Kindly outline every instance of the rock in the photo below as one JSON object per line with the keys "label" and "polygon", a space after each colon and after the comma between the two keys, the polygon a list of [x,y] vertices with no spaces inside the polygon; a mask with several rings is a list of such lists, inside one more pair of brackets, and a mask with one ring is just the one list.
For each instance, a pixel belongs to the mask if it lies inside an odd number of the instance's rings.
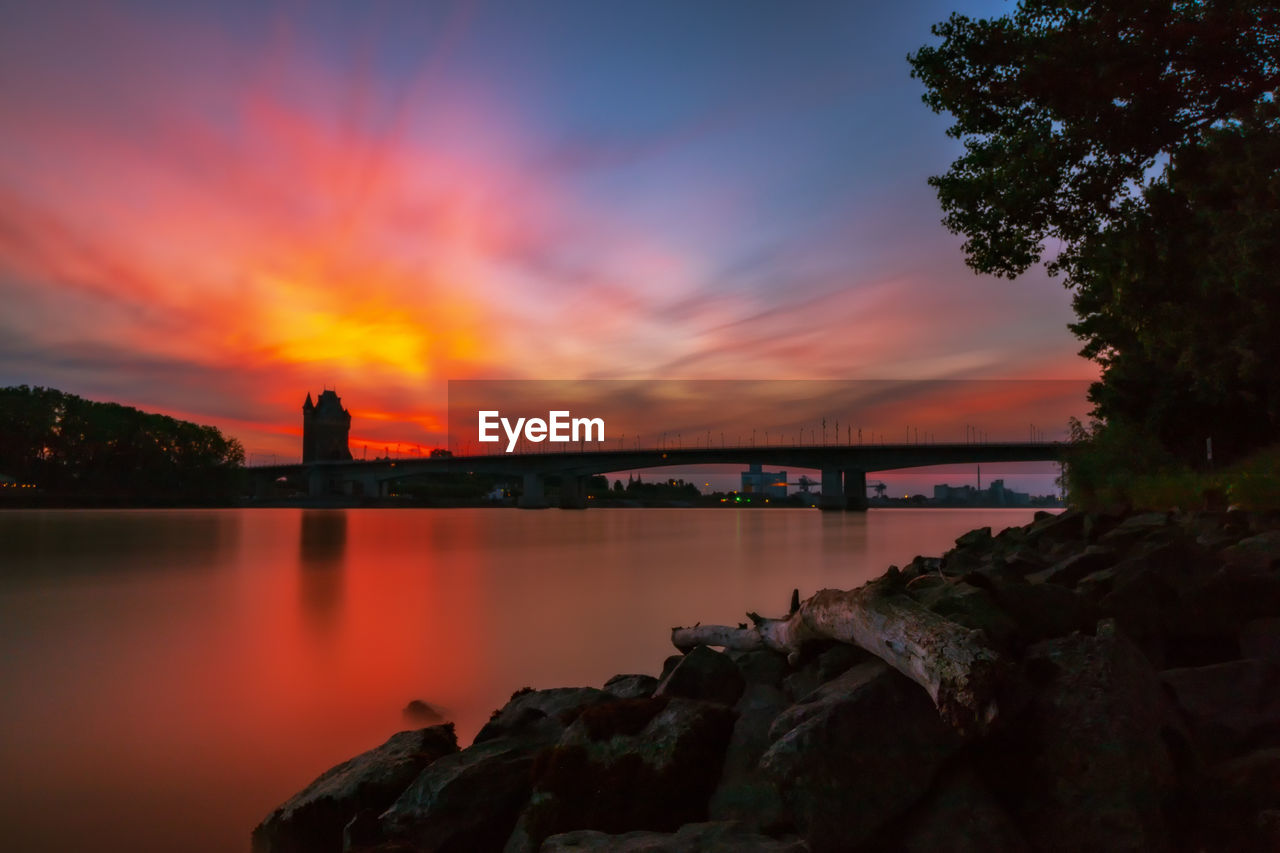
{"label": "rock", "polygon": [[518,732],[547,718],[555,719],[562,729],[568,725],[582,708],[590,705],[613,701],[617,698],[613,693],[590,687],[556,688],[540,690],[525,689],[516,692],[505,706],[496,712],[475,737],[474,743],[481,743],[501,736]]}
{"label": "rock", "polygon": [[761,757],[771,743],[769,735],[771,726],[779,714],[789,706],[788,698],[777,688],[766,684],[749,684],[735,707],[738,716],[726,752],[719,783],[710,800],[708,814],[713,821],[736,820],[746,826],[767,831],[785,824],[785,811],[777,786],[759,771],[758,766]]}
{"label": "rock", "polygon": [[1257,619],[1280,617],[1280,572],[1242,568],[1238,566],[1225,566],[1202,581],[1189,597],[1189,604],[1194,606],[1196,615],[1207,631],[1230,637],[1234,641],[1245,624]]}
{"label": "rock", "polygon": [[959,746],[956,736],[944,725],[925,691],[880,661],[861,663],[812,693],[805,701],[780,714],[771,728],[772,744],[760,762],[761,771],[776,784],[801,833],[814,852],[851,850],[874,835],[882,826],[900,816],[927,791],[939,764]]}
{"label": "rock", "polygon": [[391,804],[424,769],[440,758],[458,752],[453,724],[397,733],[381,745],[330,769],[277,809],[252,831],[254,853],[336,853],[343,850],[343,827],[362,810],[381,811]]}
{"label": "rock", "polygon": [[875,656],[865,650],[847,643],[831,642],[824,644],[816,643],[806,647],[806,659],[798,668],[783,679],[782,690],[793,702],[800,701],[823,684],[837,677],[856,664],[879,660]]}
{"label": "rock", "polygon": [[1175,793],[1175,758],[1170,743],[1176,743],[1179,757],[1185,753],[1185,740],[1154,670],[1136,647],[1117,631],[1112,620],[1098,624],[1096,636],[1075,635],[1041,642],[1027,650],[1028,678],[1038,686],[1021,715],[1007,723],[1007,728],[983,744],[984,777],[1000,801],[1007,804],[1033,849],[1048,851],[1114,850],[1162,850],[1170,844],[1163,811]]}
{"label": "rock", "polygon": [[1030,849],[1024,837],[1009,815],[994,798],[980,778],[970,770],[962,768],[957,772],[949,774],[905,819],[906,830],[895,848],[905,853],[932,853],[943,850],[953,853],[1019,853]]}
{"label": "rock", "polygon": [[1070,509],[1056,515],[1037,513],[1036,519],[1029,527],[1023,541],[1026,546],[1035,548],[1043,552],[1061,543],[1081,541],[1084,537],[1084,515],[1078,510]]}
{"label": "rock", "polygon": [[380,817],[382,839],[412,845],[416,853],[438,853],[502,849],[531,793],[535,763],[539,754],[555,745],[564,728],[554,719],[545,717],[522,726],[518,734],[497,736],[441,759],[428,766]]}
{"label": "rock", "polygon": [[735,712],[724,705],[665,695],[647,699],[622,700],[585,709],[556,746],[538,763],[536,789],[506,850],[535,849],[540,842],[551,835],[580,829],[614,833],[643,829],[670,833],[684,824],[706,820],[707,803],[719,777],[725,753],[734,726]]}
{"label": "rock", "polygon": [[1068,635],[1074,631],[1085,630],[1096,624],[1098,616],[1097,608],[1068,589],[1053,583],[1019,583],[1000,584],[993,593],[995,602],[1014,624],[1020,645],[1030,644],[1049,638]]}
{"label": "rock", "polygon": [[1269,571],[1280,565],[1280,531],[1273,530],[1242,539],[1234,545],[1226,548],[1220,553],[1225,566],[1252,571]]}
{"label": "rock", "polygon": [[745,683],[741,673],[730,657],[704,646],[698,646],[691,650],[662,680],[652,695],[656,696],[681,697],[719,703],[725,705],[733,705],[742,694]]}
{"label": "rock", "polygon": [[1027,580],[1034,583],[1048,582],[1070,587],[1075,585],[1078,581],[1090,574],[1109,567],[1119,559],[1115,549],[1099,545],[1090,545],[1082,552],[1066,558],[1044,570],[1027,575]]}
{"label": "rock", "polygon": [[431,725],[443,723],[446,718],[443,712],[421,700],[415,699],[408,703],[402,712],[404,717],[420,725]]}
{"label": "rock", "polygon": [[985,551],[992,546],[992,532],[990,526],[971,530],[963,534],[955,540],[956,549]]}
{"label": "rock", "polygon": [[612,677],[604,685],[604,690],[616,697],[624,699],[639,698],[646,698],[652,695],[659,683],[657,678],[643,674],[620,674]]}
{"label": "rock", "polygon": [[1083,532],[1083,540],[1092,543],[1097,542],[1100,538],[1125,520],[1129,513],[1126,507],[1118,505],[1103,510],[1086,513],[1084,517]]}
{"label": "rock", "polygon": [[1007,527],[999,532],[993,539],[993,552],[1002,556],[1025,549],[1029,528],[1025,527]]}
{"label": "rock", "polygon": [[902,569],[902,576],[904,581],[909,581],[924,575],[935,575],[940,571],[941,563],[940,558],[917,555],[909,564]]}
{"label": "rock", "polygon": [[1155,667],[1198,665],[1239,657],[1234,629],[1227,630],[1220,625],[1221,619],[1209,619],[1201,606],[1203,599],[1194,579],[1181,575],[1176,563],[1160,565],[1155,560],[1126,561],[1117,566],[1111,592],[1103,596],[1097,607],[1103,616],[1115,618],[1123,633],[1136,643]]}
{"label": "rock", "polygon": [[1207,781],[1198,803],[1200,842],[1197,849],[1216,849],[1238,851],[1273,851],[1278,849],[1273,815],[1280,806],[1280,748],[1267,748],[1213,766],[1207,773]]}
{"label": "rock", "polygon": [[755,649],[743,652],[729,652],[747,685],[762,684],[776,687],[780,686],[790,669],[786,656],[779,652],[769,649]]}
{"label": "rock", "polygon": [[660,681],[665,679],[670,673],[684,658],[684,654],[676,654],[667,657],[664,661],[660,675],[658,677]]}
{"label": "rock", "polygon": [[1170,514],[1165,512],[1148,512],[1130,516],[1098,538],[1099,543],[1115,548],[1124,548],[1158,531],[1162,531],[1172,524]]}
{"label": "rock", "polygon": [[777,839],[752,833],[730,822],[689,823],[672,834],[638,831],[617,835],[609,835],[597,831],[583,830],[556,835],[547,839],[540,848],[541,853],[659,853],[807,853],[809,848],[799,839]]}
{"label": "rock", "polygon": [[1161,680],[1171,691],[1178,705],[1188,718],[1196,740],[1209,759],[1222,759],[1249,745],[1270,741],[1280,746],[1280,673],[1271,662],[1250,659],[1227,662],[1208,666],[1167,670],[1160,674]]}
{"label": "rock", "polygon": [[1010,615],[999,606],[987,590],[965,583],[945,583],[922,589],[914,597],[932,611],[968,628],[979,629],[985,633],[989,642],[996,648],[1007,650],[1013,646],[1019,628]]}
{"label": "rock", "polygon": [[1246,657],[1270,661],[1274,664],[1280,664],[1280,616],[1253,620],[1244,624],[1239,632],[1239,641],[1242,654]]}
{"label": "rock", "polygon": [[1036,552],[1023,549],[1004,556],[999,566],[993,566],[993,573],[997,575],[1013,575],[1021,577],[1046,569],[1049,564],[1045,558]]}
{"label": "rock", "polygon": [[820,682],[824,683],[839,676],[857,664],[878,660],[873,654],[859,647],[848,643],[832,642],[830,646],[817,655],[816,674]]}
{"label": "rock", "polygon": [[1234,544],[1240,537],[1238,533],[1234,534],[1226,530],[1226,512],[1222,510],[1204,510],[1200,511],[1184,513],[1176,517],[1176,523],[1192,538],[1199,544],[1215,551],[1227,544]]}

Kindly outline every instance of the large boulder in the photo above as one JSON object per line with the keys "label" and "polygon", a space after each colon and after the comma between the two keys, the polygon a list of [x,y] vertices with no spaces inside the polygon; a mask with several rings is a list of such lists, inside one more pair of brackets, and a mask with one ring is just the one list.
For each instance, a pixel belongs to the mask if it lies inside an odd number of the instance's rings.
{"label": "large boulder", "polygon": [[719,703],[732,706],[743,692],[745,681],[738,667],[728,655],[703,646],[697,646],[690,651],[661,681],[653,693],[655,697],[679,697]]}
{"label": "large boulder", "polygon": [[1028,575],[1027,580],[1033,582],[1048,582],[1070,587],[1088,575],[1111,566],[1118,560],[1118,553],[1115,548],[1101,545],[1090,545],[1082,552],[1066,557],[1046,569]]}
{"label": "large boulder", "polygon": [[1028,528],[1023,540],[1024,545],[1042,551],[1046,551],[1061,543],[1078,542],[1084,537],[1084,528],[1085,516],[1078,510],[1070,509],[1056,515],[1044,512],[1038,512],[1034,521]]}
{"label": "large boulder", "polygon": [[620,699],[646,698],[652,696],[659,683],[658,678],[645,674],[620,674],[614,676],[604,683],[605,691]]}
{"label": "large boulder", "polygon": [[542,752],[554,746],[564,729],[555,719],[545,718],[522,725],[519,733],[496,736],[441,759],[428,766],[380,817],[380,840],[399,843],[421,853],[463,853],[467,851],[500,850],[513,829],[520,812],[530,797],[536,760]]}
{"label": "large boulder", "polygon": [[1170,840],[1164,817],[1177,783],[1175,756],[1187,753],[1186,740],[1153,668],[1139,650],[1118,631],[1113,620],[1102,621],[1095,636],[1075,635],[1043,642],[1027,649],[1027,677],[1037,687],[1021,714],[982,746],[987,780],[1000,800],[1006,803],[1034,849],[1046,851],[1115,850],[1166,850]]}
{"label": "large boulder", "polygon": [[1102,616],[1115,619],[1123,632],[1139,646],[1155,667],[1208,663],[1239,656],[1235,634],[1218,625],[1221,620],[1209,618],[1198,604],[1197,587],[1204,582],[1192,577],[1175,562],[1164,563],[1155,555],[1150,559],[1130,559],[1118,565],[1111,590],[1097,603]]}
{"label": "large boulder", "polygon": [[491,718],[475,737],[474,743],[481,743],[499,737],[519,732],[525,728],[548,719],[558,722],[562,728],[568,725],[585,706],[613,701],[619,698],[610,691],[589,687],[573,687],[536,690],[528,688],[517,691],[504,707],[494,712]]}
{"label": "large boulder", "polygon": [[1208,772],[1205,786],[1195,805],[1199,814],[1197,838],[1191,840],[1186,849],[1229,850],[1239,853],[1271,853],[1280,848],[1280,834],[1276,833],[1274,818],[1280,808],[1280,748],[1268,748],[1235,758],[1212,767]]}
{"label": "large boulder", "polygon": [[425,768],[438,759],[459,751],[453,725],[445,724],[417,730],[397,733],[380,746],[359,755],[327,771],[277,809],[252,831],[252,845],[255,853],[338,853],[343,849],[343,827],[363,810],[381,811],[391,804]]}
{"label": "large boulder", "polygon": [[1194,591],[1191,601],[1199,618],[1215,633],[1235,639],[1244,625],[1256,619],[1280,617],[1280,572],[1234,565],[1226,565],[1202,581]]}
{"label": "large boulder", "polygon": [[1097,624],[1097,612],[1095,607],[1065,587],[1052,583],[1030,583],[1023,581],[998,584],[991,593],[995,602],[1014,624],[1019,646],[1085,629]]}
{"label": "large boulder", "polygon": [[1218,761],[1248,746],[1267,743],[1280,746],[1280,671],[1269,661],[1248,659],[1200,667],[1172,669],[1161,673],[1161,680],[1171,691],[1179,707],[1187,717],[1197,742],[1208,759]]}
{"label": "large boulder", "polygon": [[1280,616],[1249,621],[1244,624],[1239,631],[1239,642],[1243,656],[1271,661],[1273,664],[1280,665]]}
{"label": "large boulder", "polygon": [[894,848],[906,853],[933,853],[943,850],[953,853],[1021,853],[1030,849],[1024,837],[1004,808],[995,800],[979,776],[970,770],[961,768],[940,781],[924,801],[917,805],[903,821],[905,829]]}
{"label": "large boulder", "polygon": [[1280,530],[1273,530],[1242,539],[1234,545],[1226,548],[1221,552],[1222,560],[1229,566],[1248,570],[1261,571],[1271,570],[1280,564]]}
{"label": "large boulder", "polygon": [[799,839],[777,839],[753,833],[731,822],[689,823],[673,833],[637,831],[612,836],[592,829],[560,834],[548,838],[540,848],[541,853],[807,853],[809,848]]}
{"label": "large boulder", "polygon": [[969,628],[982,630],[990,644],[999,649],[1008,650],[1015,644],[1018,633],[1018,627],[1015,621],[996,601],[991,591],[969,583],[948,583],[935,584],[914,593],[913,597],[930,610],[952,621]]}
{"label": "large boulder", "polygon": [[780,687],[793,702],[801,700],[825,683],[839,676],[856,664],[878,660],[873,654],[852,644],[832,641],[807,643],[801,660],[796,669],[783,678]]}
{"label": "large boulder", "polygon": [[927,791],[938,767],[958,746],[957,736],[944,725],[926,691],[878,660],[859,664],[812,693],[804,701],[779,715],[770,730],[773,742],[759,764],[765,776],[776,785],[802,836],[816,852],[851,850],[872,837],[883,826],[902,814]]}
{"label": "large boulder", "polygon": [[775,687],[779,687],[790,670],[786,655],[774,650],[765,648],[759,648],[746,651],[728,652],[738,667],[747,685],[756,684],[763,684]]}
{"label": "large boulder", "polygon": [[1123,549],[1143,539],[1164,531],[1172,525],[1172,516],[1165,512],[1149,512],[1131,515],[1099,537],[1099,543]]}
{"label": "large boulder", "polygon": [[536,787],[506,850],[534,850],[550,835],[576,830],[596,830],[610,834],[638,830],[672,832],[684,824],[705,820],[708,800],[718,780],[735,721],[735,712],[725,705],[669,696],[657,696],[647,699],[624,700],[586,708],[555,746],[538,762]]}
{"label": "large boulder", "polygon": [[759,760],[770,745],[770,729],[777,716],[791,704],[782,690],[767,684],[750,684],[734,708],[738,715],[726,753],[720,781],[710,800],[708,815],[713,821],[736,820],[747,826],[764,830],[775,829],[786,823],[785,811],[776,784],[758,769]]}

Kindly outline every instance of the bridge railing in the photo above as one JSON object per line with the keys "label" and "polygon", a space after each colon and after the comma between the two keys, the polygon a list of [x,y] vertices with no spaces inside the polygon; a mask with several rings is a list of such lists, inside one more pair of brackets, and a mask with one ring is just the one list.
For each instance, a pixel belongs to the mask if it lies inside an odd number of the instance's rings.
{"label": "bridge railing", "polygon": [[[827,451],[847,450],[853,448],[893,450],[927,447],[942,449],[956,449],[969,447],[1034,446],[1050,447],[1065,445],[1065,441],[1038,437],[1019,440],[980,438],[963,441],[943,441],[931,440],[909,441],[859,440],[838,442],[770,441],[719,443],[703,440],[690,444],[677,439],[648,444],[641,441],[631,444],[625,440],[571,444],[521,441],[509,455],[502,444],[480,446],[469,443],[449,454],[453,458],[465,458],[516,455],[561,456],[598,454],[672,452],[682,453],[704,451],[732,453],[765,449]],[[353,453],[352,462],[405,461],[429,460],[432,454],[419,450],[394,450],[381,446],[375,455]],[[267,468],[302,464],[301,457],[269,453],[251,453],[246,460],[245,468]]]}

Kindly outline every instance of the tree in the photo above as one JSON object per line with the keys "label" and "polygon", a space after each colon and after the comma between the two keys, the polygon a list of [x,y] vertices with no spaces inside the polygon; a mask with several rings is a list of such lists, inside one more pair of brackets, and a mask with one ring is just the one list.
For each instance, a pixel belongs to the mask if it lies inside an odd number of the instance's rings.
{"label": "tree", "polygon": [[[963,141],[965,152],[944,175],[932,177],[949,229],[965,236],[966,263],[979,272],[1014,278],[1041,260],[1072,289],[1079,321],[1071,328],[1086,341],[1082,354],[1101,363],[1104,375],[1091,394],[1099,417],[1133,420],[1186,458],[1207,432],[1226,429],[1231,450],[1238,454],[1276,434],[1277,389],[1257,367],[1270,359],[1272,342],[1258,332],[1280,319],[1263,295],[1276,284],[1276,137],[1280,130],[1275,94],[1280,78],[1280,9],[1274,3],[1209,0],[1078,2],[1023,0],[1011,15],[977,20],[956,14],[932,30],[943,41],[909,56],[914,75],[926,84],[926,104],[955,118],[949,134]],[[1254,430],[1240,428],[1241,411],[1260,407],[1266,422]]]}
{"label": "tree", "polygon": [[1219,459],[1238,456],[1280,436],[1280,335],[1280,316],[1275,295],[1280,284],[1280,133],[1275,132],[1276,105],[1266,105],[1257,119],[1210,132],[1203,145],[1185,150],[1167,169],[1165,179],[1148,188],[1128,219],[1108,227],[1079,251],[1074,309],[1081,319],[1070,328],[1086,342],[1082,353],[1102,364],[1102,379],[1090,393],[1099,417],[1131,424],[1183,459],[1203,458],[1206,437],[1212,436]]}
{"label": "tree", "polygon": [[52,389],[20,387],[0,388],[0,469],[58,495],[95,500],[194,501],[225,500],[236,494],[245,452],[238,441],[223,436],[217,429],[115,404],[93,402]]}

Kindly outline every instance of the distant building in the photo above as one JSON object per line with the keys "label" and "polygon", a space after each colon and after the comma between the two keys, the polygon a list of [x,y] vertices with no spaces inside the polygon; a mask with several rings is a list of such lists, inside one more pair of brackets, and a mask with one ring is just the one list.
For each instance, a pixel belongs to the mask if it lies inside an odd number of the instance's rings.
{"label": "distant building", "polygon": [[763,471],[761,464],[750,464],[748,471],[741,472],[741,493],[760,494],[772,498],[785,498],[787,494],[787,471],[769,472]]}
{"label": "distant building", "polygon": [[947,505],[972,505],[1002,507],[1024,507],[1030,505],[1030,494],[1006,488],[1002,479],[993,480],[988,489],[978,489],[968,485],[961,486],[937,485],[933,486],[933,503]]}
{"label": "distant building", "polygon": [[945,503],[966,504],[976,501],[978,493],[974,487],[967,485],[957,487],[943,484],[933,486],[933,500],[938,503]]}
{"label": "distant building", "polygon": [[1005,488],[1002,478],[992,481],[988,494],[988,499],[991,504],[997,506],[1024,507],[1030,505],[1030,493],[1024,493]]}
{"label": "distant building", "polygon": [[324,460],[352,460],[349,448],[350,413],[342,406],[340,397],[332,390],[324,390],[314,405],[309,391],[303,407],[303,463]]}

